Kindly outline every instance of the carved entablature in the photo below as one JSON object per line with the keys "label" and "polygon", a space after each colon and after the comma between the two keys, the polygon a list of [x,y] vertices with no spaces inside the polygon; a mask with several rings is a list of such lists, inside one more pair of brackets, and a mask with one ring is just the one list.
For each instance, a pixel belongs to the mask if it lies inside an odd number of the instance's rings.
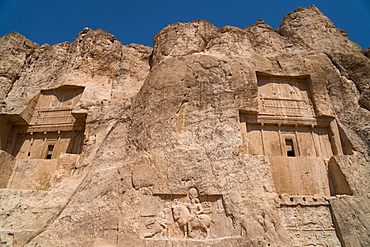
{"label": "carved entablature", "polygon": [[[312,195],[327,196],[331,195],[329,187],[327,163],[333,155],[351,154],[350,145],[342,140],[347,140],[344,132],[339,130],[338,124],[333,116],[318,116],[316,111],[318,107],[312,99],[313,94],[310,76],[306,75],[298,76],[275,76],[257,72],[258,96],[258,112],[251,112],[240,110],[240,127],[244,153],[252,155],[268,155],[272,176],[277,194],[286,193],[292,195]],[[324,96],[326,92],[321,92]]]}
{"label": "carved entablature", "polygon": [[307,82],[308,78],[307,76],[295,77],[270,76],[258,75],[259,115],[275,116],[296,117],[303,117],[307,118],[314,117],[315,113]]}
{"label": "carved entablature", "polygon": [[18,159],[57,159],[60,153],[67,153],[76,154],[81,153],[84,135],[86,112],[74,112],[74,108],[82,95],[84,88],[76,86],[63,86],[58,88],[49,90],[43,90],[31,100],[23,112],[19,115],[2,115],[1,117],[3,122],[7,133],[0,133],[0,148],[16,157]]}
{"label": "carved entablature", "polygon": [[299,196],[291,196],[284,194],[279,197],[280,211],[280,215],[283,221],[284,226],[290,237],[294,246],[341,246],[340,242],[337,236],[332,218],[328,201],[321,197]]}
{"label": "carved entablature", "polygon": [[142,199],[141,210],[141,225],[140,229],[142,238],[147,239],[188,239],[200,241],[208,239],[214,239],[232,237],[237,237],[241,236],[241,226],[229,215],[225,211],[223,203],[223,199],[221,195],[199,195],[197,189],[191,187],[186,195],[161,194],[151,195],[144,195]]}
{"label": "carved entablature", "polygon": [[66,129],[75,130],[79,130],[83,128],[83,122],[79,121],[72,113],[73,108],[79,100],[83,92],[84,88],[82,87],[64,87],[50,90],[42,90],[38,99],[38,100],[33,103],[34,105],[30,111],[30,121],[29,131],[33,131],[36,130],[41,131],[44,129],[50,131],[50,128]]}
{"label": "carved entablature", "polygon": [[282,194],[280,195],[279,196],[279,203],[280,207],[285,206],[327,206],[330,204],[329,203],[326,199],[322,197],[310,196],[290,196],[287,194]]}
{"label": "carved entablature", "polygon": [[333,117],[317,117],[309,86],[310,81],[309,76],[274,76],[265,74],[257,73],[258,91],[258,112],[251,113],[240,111],[240,120],[245,153],[273,156],[304,157],[318,157],[329,158],[334,154],[341,154],[341,145],[338,137],[337,128],[332,128],[333,122],[335,122]]}

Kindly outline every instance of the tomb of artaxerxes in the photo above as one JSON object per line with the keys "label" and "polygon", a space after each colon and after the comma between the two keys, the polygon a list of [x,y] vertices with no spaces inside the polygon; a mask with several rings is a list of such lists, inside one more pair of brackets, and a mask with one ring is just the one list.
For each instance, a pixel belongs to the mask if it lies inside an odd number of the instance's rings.
{"label": "tomb of artaxerxes", "polygon": [[[240,119],[244,150],[246,154],[268,155],[272,174],[277,193],[281,194],[319,196],[328,196],[338,194],[352,194],[346,181],[340,174],[327,174],[336,172],[328,167],[329,159],[334,155],[352,154],[350,143],[346,142],[347,138],[340,135],[339,129],[334,116],[319,116],[316,110],[317,108],[312,100],[311,81],[310,76],[299,76],[295,77],[283,76],[275,76],[261,73],[257,73],[258,89],[258,112],[240,112]],[[328,176],[337,181],[329,181]]]}
{"label": "tomb of artaxerxes", "polygon": [[[42,90],[33,98],[19,115],[7,114],[0,115],[2,124],[1,145],[1,149],[6,152],[15,157],[17,161],[13,169],[19,169],[23,166],[29,169],[34,169],[39,166],[37,173],[54,172],[49,169],[55,165],[53,159],[57,159],[61,153],[74,154],[81,154],[84,136],[86,113],[77,112],[73,112],[73,108],[77,103],[83,92],[84,88],[75,86],[63,86],[58,88],[47,90]],[[27,189],[28,186],[21,182],[25,178],[17,177],[9,167],[3,171],[3,177],[2,186],[9,188],[20,188]],[[33,168],[27,167],[30,162],[32,163]],[[49,184],[45,181],[40,184]],[[43,161],[31,161],[36,159]],[[31,176],[38,176],[36,173]],[[48,175],[46,179],[51,179]],[[20,181],[12,181],[15,179]]]}
{"label": "tomb of artaxerxes", "polygon": [[281,214],[286,228],[290,233],[294,246],[321,245],[326,243],[330,246],[340,246],[340,242],[337,237],[329,205],[323,198],[338,195],[352,195],[348,183],[332,157],[336,155],[349,155],[353,154],[350,143],[343,132],[339,132],[339,128],[335,117],[326,115],[320,116],[317,112],[317,107],[312,99],[312,82],[310,76],[276,76],[257,72],[258,96],[258,112],[246,112],[240,111],[240,118],[244,152],[248,154],[267,155],[269,160],[272,177],[276,191],[279,195],[281,208]]}
{"label": "tomb of artaxerxes", "polygon": [[227,26],[219,29],[204,20],[168,25],[153,38],[154,48],[134,44],[123,45],[111,35],[102,30],[83,29],[74,42],[39,46],[15,32],[0,38],[0,211],[0,245],[7,246],[355,246],[370,246],[369,168],[370,132],[369,52],[350,41],[343,30],[337,29],[329,19],[313,5],[288,14],[279,28],[274,30],[262,20],[244,29]]}

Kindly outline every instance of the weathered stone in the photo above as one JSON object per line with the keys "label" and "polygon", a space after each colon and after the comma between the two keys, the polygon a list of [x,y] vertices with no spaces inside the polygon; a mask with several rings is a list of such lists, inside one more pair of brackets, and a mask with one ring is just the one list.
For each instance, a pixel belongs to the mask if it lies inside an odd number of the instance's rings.
{"label": "weathered stone", "polygon": [[307,8],[302,7],[297,9],[293,12],[286,15],[282,22],[278,31],[282,36],[289,37],[290,40],[301,44],[310,49],[320,52],[339,52],[343,53],[352,52],[361,52],[360,46],[348,39],[347,33],[343,30],[336,28],[333,23],[319,9],[312,5]]}
{"label": "weathered stone", "polygon": [[7,44],[1,57],[0,98],[3,102],[0,118],[0,199],[1,211],[0,242],[6,246],[364,246],[370,245],[369,196],[370,133],[369,122],[369,60],[364,52],[314,6],[298,9],[285,17],[279,29],[274,30],[261,19],[254,25],[243,29],[227,26],[219,29],[204,20],[168,25],[154,37],[154,48],[134,44],[125,46],[103,30],[83,29],[74,42],[39,46],[14,33],[4,36],[0,41]]}
{"label": "weathered stone", "polygon": [[0,99],[3,100],[12,87],[13,83],[20,77],[20,74],[24,67],[28,58],[39,46],[35,43],[27,39],[23,36],[15,32],[13,32],[0,38]]}

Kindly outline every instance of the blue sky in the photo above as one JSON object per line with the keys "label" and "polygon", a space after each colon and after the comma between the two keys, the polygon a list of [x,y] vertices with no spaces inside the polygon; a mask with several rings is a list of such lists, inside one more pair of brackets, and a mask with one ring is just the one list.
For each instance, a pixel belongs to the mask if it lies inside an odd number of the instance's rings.
{"label": "blue sky", "polygon": [[124,44],[137,43],[152,46],[152,37],[166,25],[178,22],[187,22],[198,19],[207,20],[218,27],[229,25],[241,28],[253,25],[258,19],[262,19],[274,28],[278,28],[285,14],[301,6],[315,5],[335,23],[336,27],[343,29],[348,33],[350,39],[361,45],[362,49],[370,47],[370,0],[243,0],[185,0],[181,1],[175,0],[158,0],[154,1],[142,0],[106,0],[102,1],[94,0],[0,0],[0,36],[15,31],[40,44],[53,44],[68,41],[72,42],[84,27],[89,27],[93,29],[103,29],[112,34]]}

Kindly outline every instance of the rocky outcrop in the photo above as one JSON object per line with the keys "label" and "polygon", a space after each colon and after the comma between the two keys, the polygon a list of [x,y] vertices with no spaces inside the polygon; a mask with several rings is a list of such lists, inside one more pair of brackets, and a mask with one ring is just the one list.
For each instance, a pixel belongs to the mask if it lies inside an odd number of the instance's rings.
{"label": "rocky outcrop", "polygon": [[[2,97],[4,104],[0,120],[5,131],[0,132],[1,163],[1,194],[2,206],[0,232],[1,241],[10,246],[292,246],[318,245],[339,246],[369,246],[369,161],[369,60],[364,52],[315,7],[311,6],[288,14],[278,29],[274,30],[262,20],[244,29],[227,26],[219,29],[204,20],[168,25],[154,37],[154,48],[134,44],[125,46],[105,31],[84,29],[73,43],[17,48],[25,39],[14,33],[2,38],[1,42],[8,42],[9,49],[25,55],[17,70],[3,72],[20,77],[10,83]],[[10,68],[12,55],[4,54],[0,62]]]}
{"label": "rocky outcrop", "polygon": [[285,16],[278,31],[282,36],[289,37],[290,40],[300,43],[313,50],[325,52],[338,52],[342,53],[353,52],[360,52],[361,50],[360,46],[353,42],[348,40],[346,32],[335,27],[333,23],[318,9],[313,6],[306,8],[299,8]]}
{"label": "rocky outcrop", "polygon": [[[47,45],[43,45],[28,57],[28,63],[22,72],[23,74],[16,83],[10,93],[5,110],[8,113],[19,113],[28,103],[33,96],[43,89],[56,88],[63,85],[74,85],[78,86],[95,85],[92,87],[86,87],[85,95],[86,100],[81,100],[86,104],[94,104],[98,101],[113,99],[128,99],[134,95],[139,91],[149,69],[148,60],[151,53],[151,48],[140,45],[134,45],[122,46],[120,42],[111,35],[102,30],[92,31],[86,27],[79,35],[73,43],[62,43],[51,46]],[[15,102],[10,100],[14,98],[18,99]]]}
{"label": "rocky outcrop", "polygon": [[0,99],[4,99],[12,87],[15,81],[19,79],[21,72],[25,65],[28,58],[39,46],[35,43],[27,39],[23,36],[17,33],[13,32],[0,38],[0,89]]}

